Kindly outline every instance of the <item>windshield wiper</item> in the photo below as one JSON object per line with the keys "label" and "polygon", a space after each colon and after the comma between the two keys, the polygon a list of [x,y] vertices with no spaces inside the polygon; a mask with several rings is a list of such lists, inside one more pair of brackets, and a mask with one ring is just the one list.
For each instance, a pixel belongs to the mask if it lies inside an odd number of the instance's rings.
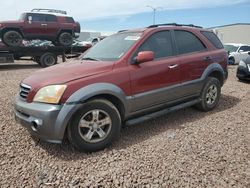
{"label": "windshield wiper", "polygon": [[89,57],[84,57],[86,58],[82,58],[82,60],[88,60],[95,61],[99,61],[101,60]]}

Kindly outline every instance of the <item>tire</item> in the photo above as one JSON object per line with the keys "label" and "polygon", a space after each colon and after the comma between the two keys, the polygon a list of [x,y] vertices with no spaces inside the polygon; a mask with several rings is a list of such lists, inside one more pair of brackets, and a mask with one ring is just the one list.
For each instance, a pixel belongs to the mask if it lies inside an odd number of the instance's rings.
{"label": "tire", "polygon": [[111,145],[114,140],[118,137],[121,129],[121,118],[119,112],[115,106],[110,102],[106,100],[102,99],[95,99],[84,104],[84,105],[80,110],[75,113],[67,128],[68,138],[71,144],[79,150],[89,152],[93,152],[101,150]]}
{"label": "tire", "polygon": [[40,58],[40,63],[38,64],[42,65],[40,66],[44,68],[47,67],[52,66],[56,64],[57,64],[57,56],[55,54],[51,53],[47,53],[43,54]]}
{"label": "tire", "polygon": [[213,77],[208,77],[204,87],[201,93],[201,102],[195,106],[199,109],[199,110],[207,112],[212,110],[218,105],[221,93],[221,85],[218,79],[217,79]]}
{"label": "tire", "polygon": [[229,60],[229,64],[234,65],[235,65],[235,58],[234,57],[230,57]]}
{"label": "tire", "polygon": [[40,65],[41,65],[40,58],[39,56],[35,56],[34,58],[33,56],[33,61],[39,64]]}
{"label": "tire", "polygon": [[[64,32],[60,33],[60,34],[58,38],[58,44],[62,46],[71,46],[73,43],[73,39],[72,34],[71,34],[67,32]],[[55,44],[57,44],[56,42]]]}
{"label": "tire", "polygon": [[8,46],[17,47],[22,45],[23,38],[22,37],[22,36],[19,32],[15,31],[8,31],[4,33],[3,36],[3,43]]}

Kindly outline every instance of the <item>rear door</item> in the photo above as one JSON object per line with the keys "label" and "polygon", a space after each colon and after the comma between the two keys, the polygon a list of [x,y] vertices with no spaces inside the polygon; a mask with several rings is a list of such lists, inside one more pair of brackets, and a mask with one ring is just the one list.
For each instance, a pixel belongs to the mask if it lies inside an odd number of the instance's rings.
{"label": "rear door", "polygon": [[199,93],[201,88],[201,84],[196,82],[200,77],[201,79],[202,74],[207,67],[212,61],[211,52],[208,51],[206,47],[203,43],[194,33],[184,30],[175,30],[174,32],[176,47],[177,45],[178,56],[180,63],[181,78],[181,82],[183,86],[183,97],[186,97]]}
{"label": "rear door", "polygon": [[135,58],[139,52],[146,51],[153,51],[155,55],[155,59],[153,61],[142,63],[138,65],[130,65],[131,90],[133,94],[134,100],[132,104],[132,111],[136,111],[153,106],[167,102],[178,98],[178,93],[173,87],[179,83],[180,75],[179,63],[175,57],[175,52],[172,39],[171,31],[162,31],[152,34],[139,48],[134,55]]}
{"label": "rear door", "polygon": [[46,15],[46,21],[45,23],[47,28],[46,31],[46,35],[53,37],[56,37],[58,33],[59,29],[59,25],[57,17],[54,15]]}

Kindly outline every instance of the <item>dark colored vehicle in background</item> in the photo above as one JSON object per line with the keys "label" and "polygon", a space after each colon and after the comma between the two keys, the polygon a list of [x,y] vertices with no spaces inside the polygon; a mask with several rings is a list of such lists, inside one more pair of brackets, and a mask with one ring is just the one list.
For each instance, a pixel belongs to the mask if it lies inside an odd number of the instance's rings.
{"label": "dark colored vehicle in background", "polygon": [[76,148],[86,151],[97,151],[110,145],[119,135],[122,124],[132,125],[183,108],[195,105],[199,109],[206,111],[214,110],[219,101],[222,87],[228,75],[227,68],[227,54],[218,38],[213,32],[194,25],[165,24],[151,26],[142,29],[123,31],[106,38],[95,45],[74,62],[54,66],[37,72],[22,81],[19,96],[15,97],[14,108],[16,120],[29,130],[31,134],[43,140],[54,143],[61,143],[66,136]]}
{"label": "dark colored vehicle in background", "polygon": [[[237,71],[237,75],[238,79],[244,81],[242,80],[250,81],[250,56],[249,57],[245,59],[240,61]],[[250,55],[250,51],[249,54]]]}
{"label": "dark colored vehicle in background", "polygon": [[76,23],[73,18],[66,15],[68,14],[64,11],[49,9],[33,9],[31,12],[23,13],[18,21],[10,21],[0,22],[0,35],[2,42],[8,46],[21,46],[23,39],[28,40],[32,40],[36,39],[52,41],[54,45],[69,46],[73,43],[73,39],[76,38],[78,33],[80,33],[80,25],[77,21]]}

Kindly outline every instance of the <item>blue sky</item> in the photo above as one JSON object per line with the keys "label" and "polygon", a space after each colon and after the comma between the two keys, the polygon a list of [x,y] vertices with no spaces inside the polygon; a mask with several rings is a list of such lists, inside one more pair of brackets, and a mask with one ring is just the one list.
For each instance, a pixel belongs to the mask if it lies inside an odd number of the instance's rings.
{"label": "blue sky", "polygon": [[0,0],[0,21],[17,19],[21,13],[29,11],[34,8],[51,8],[65,10],[78,21],[80,21],[83,31],[89,30],[111,32],[115,32],[119,30],[126,29],[144,27],[152,24],[153,20],[152,10],[146,6],[149,5],[156,7],[162,7],[162,10],[157,12],[156,19],[157,23],[166,23],[173,22],[189,24],[190,23],[206,27],[210,27],[234,23],[243,22],[250,23],[250,0],[171,0],[91,0]]}
{"label": "blue sky", "polygon": [[[232,5],[222,6],[210,8],[199,8],[179,10],[171,10],[157,11],[156,16],[156,23],[182,23],[189,24],[189,23],[206,27],[210,27],[223,25],[235,23],[250,23],[250,2],[241,3],[236,5]],[[83,28],[88,28],[93,30],[97,30],[114,31],[131,28],[135,28],[144,27],[153,24],[153,12],[146,12],[132,15],[128,15],[120,16],[109,18],[92,20],[88,21],[81,21]]]}

